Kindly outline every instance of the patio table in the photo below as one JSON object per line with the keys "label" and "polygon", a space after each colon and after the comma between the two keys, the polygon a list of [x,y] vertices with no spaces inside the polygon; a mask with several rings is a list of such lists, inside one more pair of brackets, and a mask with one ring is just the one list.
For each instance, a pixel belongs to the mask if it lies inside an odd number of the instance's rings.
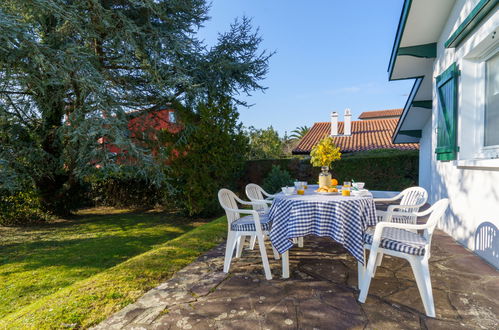
{"label": "patio table", "polygon": [[308,188],[304,195],[285,195],[281,193],[277,194],[268,214],[272,222],[270,234],[270,239],[273,245],[282,256],[283,278],[289,278],[289,249],[293,246],[292,239],[309,235],[326,236],[343,245],[359,262],[364,263],[363,242],[363,232],[370,226],[374,226],[377,222],[375,205],[372,195],[360,197],[354,196],[328,195],[315,193],[313,188]]}

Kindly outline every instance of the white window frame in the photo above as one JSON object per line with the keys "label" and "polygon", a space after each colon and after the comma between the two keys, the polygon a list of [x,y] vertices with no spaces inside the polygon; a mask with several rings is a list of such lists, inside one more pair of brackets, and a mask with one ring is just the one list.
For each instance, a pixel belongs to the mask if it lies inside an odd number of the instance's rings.
{"label": "white window frame", "polygon": [[461,121],[460,129],[465,129],[468,124],[473,127],[467,127],[471,131],[474,141],[473,152],[467,156],[463,155],[465,160],[480,160],[499,159],[499,145],[485,146],[484,141],[485,127],[484,122],[485,118],[486,86],[486,61],[499,53],[499,40],[488,47],[480,47],[480,44],[463,58],[463,66],[467,67],[469,72],[474,72],[474,79],[462,81],[461,90],[463,93],[465,89],[474,89],[474,100],[465,100],[473,103],[474,118],[472,122],[465,122]]}
{"label": "white window frame", "polygon": [[[174,111],[170,111],[168,115],[169,116],[168,119],[170,123],[176,123],[176,113]],[[173,121],[172,119],[173,117]]]}
{"label": "white window frame", "polygon": [[[466,45],[474,45],[470,47],[462,46],[457,56],[462,59],[457,61],[461,71],[461,76],[459,89],[458,116],[459,145],[462,147],[458,154],[458,160],[453,163],[460,168],[477,169],[491,169],[495,170],[499,169],[499,146],[484,146],[485,90],[486,73],[485,72],[485,62],[493,56],[499,51],[499,38],[495,37],[497,28],[490,32],[486,37],[480,36],[481,41],[477,43],[472,38]],[[465,51],[464,55],[461,51]]]}
{"label": "white window frame", "polygon": [[484,55],[484,56],[480,58],[480,61],[477,65],[477,74],[478,78],[477,91],[477,98],[481,101],[476,105],[478,110],[477,113],[480,125],[476,128],[477,140],[478,144],[477,148],[478,152],[476,153],[474,158],[485,159],[490,159],[499,158],[499,145],[485,146],[485,127],[486,95],[486,82],[487,78],[486,73],[486,62],[499,53],[499,44],[498,44]]}
{"label": "white window frame", "polygon": [[[495,50],[493,50],[485,60],[483,63],[483,65],[484,83],[483,81],[485,91],[484,92],[484,98],[483,117],[485,118],[486,105],[487,99],[486,90],[487,88],[486,83],[487,79],[486,62],[490,60],[492,57],[499,56],[499,44],[498,44]],[[499,158],[499,143],[494,145],[489,146],[485,146],[485,132],[484,130],[482,137],[483,138],[482,145],[482,151],[486,152],[489,150],[493,150],[497,154],[497,158]],[[485,126],[484,124],[484,128],[485,130]]]}

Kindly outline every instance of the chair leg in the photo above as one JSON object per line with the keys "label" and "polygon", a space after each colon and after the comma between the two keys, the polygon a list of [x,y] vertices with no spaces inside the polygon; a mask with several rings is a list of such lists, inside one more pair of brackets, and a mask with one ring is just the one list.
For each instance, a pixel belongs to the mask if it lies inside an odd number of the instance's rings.
{"label": "chair leg", "polygon": [[299,248],[303,248],[304,246],[304,239],[303,237],[299,237],[298,240],[298,246]]}
{"label": "chair leg", "polygon": [[368,292],[371,280],[374,275],[374,270],[377,258],[377,249],[373,250],[371,250],[369,257],[369,259],[366,270],[363,277],[361,284],[360,292],[358,300],[359,302],[364,303],[367,297]]}
{"label": "chair leg", "polygon": [[410,261],[416,281],[425,310],[427,316],[431,317],[435,317],[435,313],[434,302],[432,292],[431,278],[430,277],[428,261],[417,257],[413,257],[408,261]]}
{"label": "chair leg", "polygon": [[256,235],[252,235],[250,240],[250,244],[249,248],[250,250],[254,250],[256,241]]}
{"label": "chair leg", "polygon": [[378,267],[381,265],[384,254],[380,252],[380,254],[379,252],[376,258],[376,264],[374,269],[373,276],[375,276],[377,268]]}
{"label": "chair leg", "polygon": [[286,279],[290,277],[289,266],[289,249],[282,254],[282,276],[285,280]]}
{"label": "chair leg", "polygon": [[265,276],[267,280],[271,280],[272,278],[268,259],[263,235],[257,235],[258,243],[260,251],[262,261],[264,270]]}
{"label": "chair leg", "polygon": [[364,264],[358,262],[358,286],[359,291],[361,287],[361,284],[365,275],[366,267],[366,256],[365,249],[363,249],[364,260]]}
{"label": "chair leg", "polygon": [[242,235],[237,239],[237,243],[236,256],[234,257],[239,258],[240,258],[242,254],[243,247],[245,243],[246,239],[246,236]]}
{"label": "chair leg", "polygon": [[232,231],[229,231],[226,244],[226,249],[224,263],[224,270],[223,268],[224,273],[228,273],[230,266],[234,249],[236,244],[237,238],[237,233]]}

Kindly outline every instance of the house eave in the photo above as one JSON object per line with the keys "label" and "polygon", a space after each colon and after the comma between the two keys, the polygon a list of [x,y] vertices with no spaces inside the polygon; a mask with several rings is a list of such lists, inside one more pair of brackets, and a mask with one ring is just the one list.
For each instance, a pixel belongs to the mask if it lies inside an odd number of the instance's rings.
{"label": "house eave", "polygon": [[418,77],[415,81],[405,105],[403,112],[398,122],[395,130],[392,136],[392,143],[396,144],[411,143],[419,143],[422,134],[422,130],[427,120],[431,114],[431,100],[423,100],[425,94],[421,92],[421,89],[424,77]]}
{"label": "house eave", "polygon": [[[405,0],[403,5],[400,19],[391,53],[388,69],[389,81],[396,80],[415,78],[424,74],[433,63],[436,53],[437,42],[444,25],[451,9],[454,4],[455,0]],[[420,24],[421,20],[425,22],[425,26]]]}

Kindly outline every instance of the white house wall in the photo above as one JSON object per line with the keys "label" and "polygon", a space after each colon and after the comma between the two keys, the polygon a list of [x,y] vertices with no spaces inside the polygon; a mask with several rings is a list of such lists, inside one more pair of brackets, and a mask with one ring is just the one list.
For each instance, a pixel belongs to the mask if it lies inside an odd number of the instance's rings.
{"label": "white house wall", "polygon": [[[499,269],[499,233],[497,229],[499,225],[499,166],[480,167],[480,163],[473,160],[476,149],[475,133],[473,127],[477,111],[475,90],[471,88],[463,88],[460,82],[459,90],[458,109],[459,116],[458,129],[458,144],[461,148],[456,161],[444,162],[437,161],[433,151],[436,146],[436,131],[427,125],[423,130],[423,135],[421,142],[420,184],[429,188],[431,203],[446,196],[451,200],[450,209],[438,226],[466,247],[474,251]],[[490,13],[465,41],[457,48],[445,49],[445,42],[478,2],[478,0],[462,0],[456,2],[440,37],[437,48],[437,57],[434,64],[433,78],[437,76],[456,61],[460,69],[465,67],[462,73],[461,82],[469,80],[475,81],[479,78],[473,70],[466,70],[465,57],[469,55],[470,51],[499,26],[499,14],[497,10]],[[489,223],[496,227],[496,236],[494,240],[484,245],[480,240],[480,228]],[[433,128],[437,127],[437,113],[438,105],[435,86],[433,81],[433,105],[432,122]],[[427,182],[426,175],[431,178],[431,182]]]}
{"label": "white house wall", "polygon": [[431,163],[433,154],[431,137],[432,125],[432,121],[428,120],[424,126],[422,130],[422,136],[420,140],[419,163],[419,185],[427,190],[431,197],[431,189],[432,175],[431,171],[432,165]]}

